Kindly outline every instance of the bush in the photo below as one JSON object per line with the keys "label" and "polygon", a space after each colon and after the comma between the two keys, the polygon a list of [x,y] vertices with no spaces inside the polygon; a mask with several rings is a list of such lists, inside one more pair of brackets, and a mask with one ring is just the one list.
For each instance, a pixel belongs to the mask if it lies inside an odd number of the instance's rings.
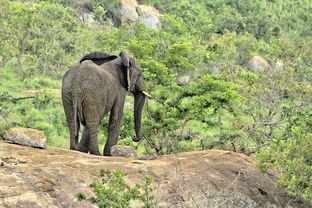
{"label": "bush", "polygon": [[130,187],[124,180],[126,173],[120,170],[117,170],[112,172],[109,170],[100,170],[100,178],[90,185],[95,193],[95,197],[88,198],[82,193],[78,193],[77,196],[79,200],[88,200],[100,208],[130,208],[130,201],[134,200],[138,200],[144,203],[143,208],[151,208],[156,207],[155,198],[151,193],[155,190],[151,185],[153,181],[150,176],[144,176],[144,181],[142,185],[137,184],[135,187]]}
{"label": "bush", "polygon": [[304,131],[300,127],[292,128],[291,136],[285,140],[281,140],[273,139],[271,143],[269,148],[264,148],[254,157],[259,160],[256,164],[261,171],[265,173],[268,169],[273,168],[279,171],[281,173],[278,177],[277,186],[285,190],[290,194],[299,197],[303,196],[303,197],[312,202],[312,134]]}

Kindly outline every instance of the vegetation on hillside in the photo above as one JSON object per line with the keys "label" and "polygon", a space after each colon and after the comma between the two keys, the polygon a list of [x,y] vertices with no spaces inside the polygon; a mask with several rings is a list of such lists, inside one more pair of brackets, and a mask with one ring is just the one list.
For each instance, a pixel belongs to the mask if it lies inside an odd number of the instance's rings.
{"label": "vegetation on hillside", "polygon": [[[255,155],[259,162],[258,166],[264,171],[272,167],[280,171],[279,186],[295,196],[302,196],[312,201],[312,91],[312,0],[293,1],[273,0],[218,0],[206,1],[184,0],[179,1],[167,0],[141,0],[140,3],[152,5],[162,12],[161,26],[159,30],[151,30],[140,24],[115,28],[111,24],[113,14],[120,2],[116,1],[87,0],[84,6],[93,11],[95,19],[102,24],[94,30],[80,23],[76,15],[81,6],[77,1],[62,0],[37,0],[19,1],[0,0],[0,134],[13,125],[34,128],[45,131],[50,146],[69,148],[69,136],[60,97],[56,96],[53,89],[60,89],[63,74],[85,54],[97,50],[118,54],[125,49],[138,60],[144,70],[144,75],[149,93],[153,96],[153,100],[149,100],[144,111],[143,125],[144,139],[138,146],[139,154],[164,154],[185,151],[219,148]],[[265,58],[271,65],[274,70],[256,74],[246,70],[246,62],[255,55]],[[125,109],[125,124],[122,128],[119,143],[136,146],[130,139],[134,135],[131,109]],[[191,81],[183,87],[176,84],[176,78],[183,75],[189,75]],[[102,122],[100,133],[100,144],[104,144],[106,137],[107,119]],[[15,99],[27,97],[30,90],[40,90],[42,94],[26,99]],[[217,74],[210,74],[212,69],[218,70]],[[282,63],[282,68],[275,67],[278,63]]]}

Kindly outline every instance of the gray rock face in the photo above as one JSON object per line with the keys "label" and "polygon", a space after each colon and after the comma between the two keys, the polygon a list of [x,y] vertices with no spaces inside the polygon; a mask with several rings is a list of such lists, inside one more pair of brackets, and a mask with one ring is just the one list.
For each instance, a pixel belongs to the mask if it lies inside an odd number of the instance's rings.
{"label": "gray rock face", "polygon": [[138,21],[139,16],[137,12],[135,7],[131,7],[126,5],[124,5],[120,7],[117,14],[116,13],[116,18],[121,19],[117,22],[115,22],[115,26],[120,26],[120,24],[133,24],[133,23]]}
{"label": "gray rock face", "polygon": [[46,136],[45,136],[43,131],[41,131],[34,129],[28,128],[14,127],[10,129],[6,131],[5,130],[4,138],[15,143],[27,146],[35,147],[40,148],[46,148],[47,141]]}
{"label": "gray rock face", "polygon": [[139,22],[143,24],[147,27],[151,29],[158,29],[160,22],[160,18],[159,20],[160,15],[158,11],[154,8],[150,6],[144,5],[139,5],[138,7],[137,5],[136,11],[137,11],[139,16],[138,21]]}
{"label": "gray rock face", "polygon": [[247,64],[247,68],[251,71],[255,73],[261,73],[265,71],[270,71],[271,69],[271,67],[269,63],[263,58],[259,56],[255,56],[253,57],[249,60]]}
{"label": "gray rock face", "polygon": [[115,145],[111,147],[111,155],[113,156],[130,157],[136,157],[137,155],[135,148],[131,147],[131,146]]}
{"label": "gray rock face", "polygon": [[138,3],[134,0],[130,1],[123,0],[121,7],[117,10],[119,11],[115,14],[114,21],[114,25],[117,27],[121,25],[122,24],[132,24],[138,22],[143,24],[148,28],[154,29],[158,29],[160,22],[160,14],[156,8],[146,5],[138,5]]}

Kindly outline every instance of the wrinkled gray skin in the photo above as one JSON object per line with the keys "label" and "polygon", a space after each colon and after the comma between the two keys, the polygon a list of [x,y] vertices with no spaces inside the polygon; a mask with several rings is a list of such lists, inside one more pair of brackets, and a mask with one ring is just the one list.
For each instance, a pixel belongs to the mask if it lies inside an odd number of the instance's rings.
{"label": "wrinkled gray skin", "polygon": [[[142,137],[141,128],[141,123],[142,111],[145,100],[145,96],[142,92],[145,88],[142,75],[142,71],[136,61],[129,56],[128,52],[122,51],[119,57],[101,52],[95,52],[87,55],[82,58],[81,63],[68,70],[63,78],[62,89],[62,96],[63,104],[70,133],[70,149],[85,152],[90,152],[91,154],[100,155],[98,144],[98,139],[97,132],[100,122],[107,113],[110,112],[107,141],[104,150],[104,155],[110,155],[110,148],[117,144],[117,140],[119,133],[123,116],[123,110],[127,88],[134,94],[134,119],[136,135],[132,139],[139,142]],[[81,124],[85,127],[82,136],[80,143],[78,145],[78,136],[80,125]],[[127,76],[127,70],[129,70],[129,76]],[[128,79],[130,82],[130,86],[128,86]]]}

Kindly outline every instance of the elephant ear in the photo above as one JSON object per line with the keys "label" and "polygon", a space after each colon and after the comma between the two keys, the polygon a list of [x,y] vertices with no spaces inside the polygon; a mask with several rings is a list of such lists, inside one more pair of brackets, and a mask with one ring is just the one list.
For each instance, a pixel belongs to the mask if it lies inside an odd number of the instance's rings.
{"label": "elephant ear", "polygon": [[126,68],[130,68],[130,57],[128,52],[126,51],[122,51],[120,54],[121,60],[122,62],[125,67]]}
{"label": "elephant ear", "polygon": [[97,51],[90,53],[84,56],[80,61],[80,63],[81,63],[86,60],[91,60],[98,65],[100,65],[104,63],[108,62],[117,58],[117,57],[118,56],[114,55],[108,53]]}
{"label": "elephant ear", "polygon": [[122,51],[120,54],[122,64],[123,64],[126,70],[127,76],[127,90],[130,91],[130,82],[131,84],[130,75],[130,57],[128,52],[126,51]]}

